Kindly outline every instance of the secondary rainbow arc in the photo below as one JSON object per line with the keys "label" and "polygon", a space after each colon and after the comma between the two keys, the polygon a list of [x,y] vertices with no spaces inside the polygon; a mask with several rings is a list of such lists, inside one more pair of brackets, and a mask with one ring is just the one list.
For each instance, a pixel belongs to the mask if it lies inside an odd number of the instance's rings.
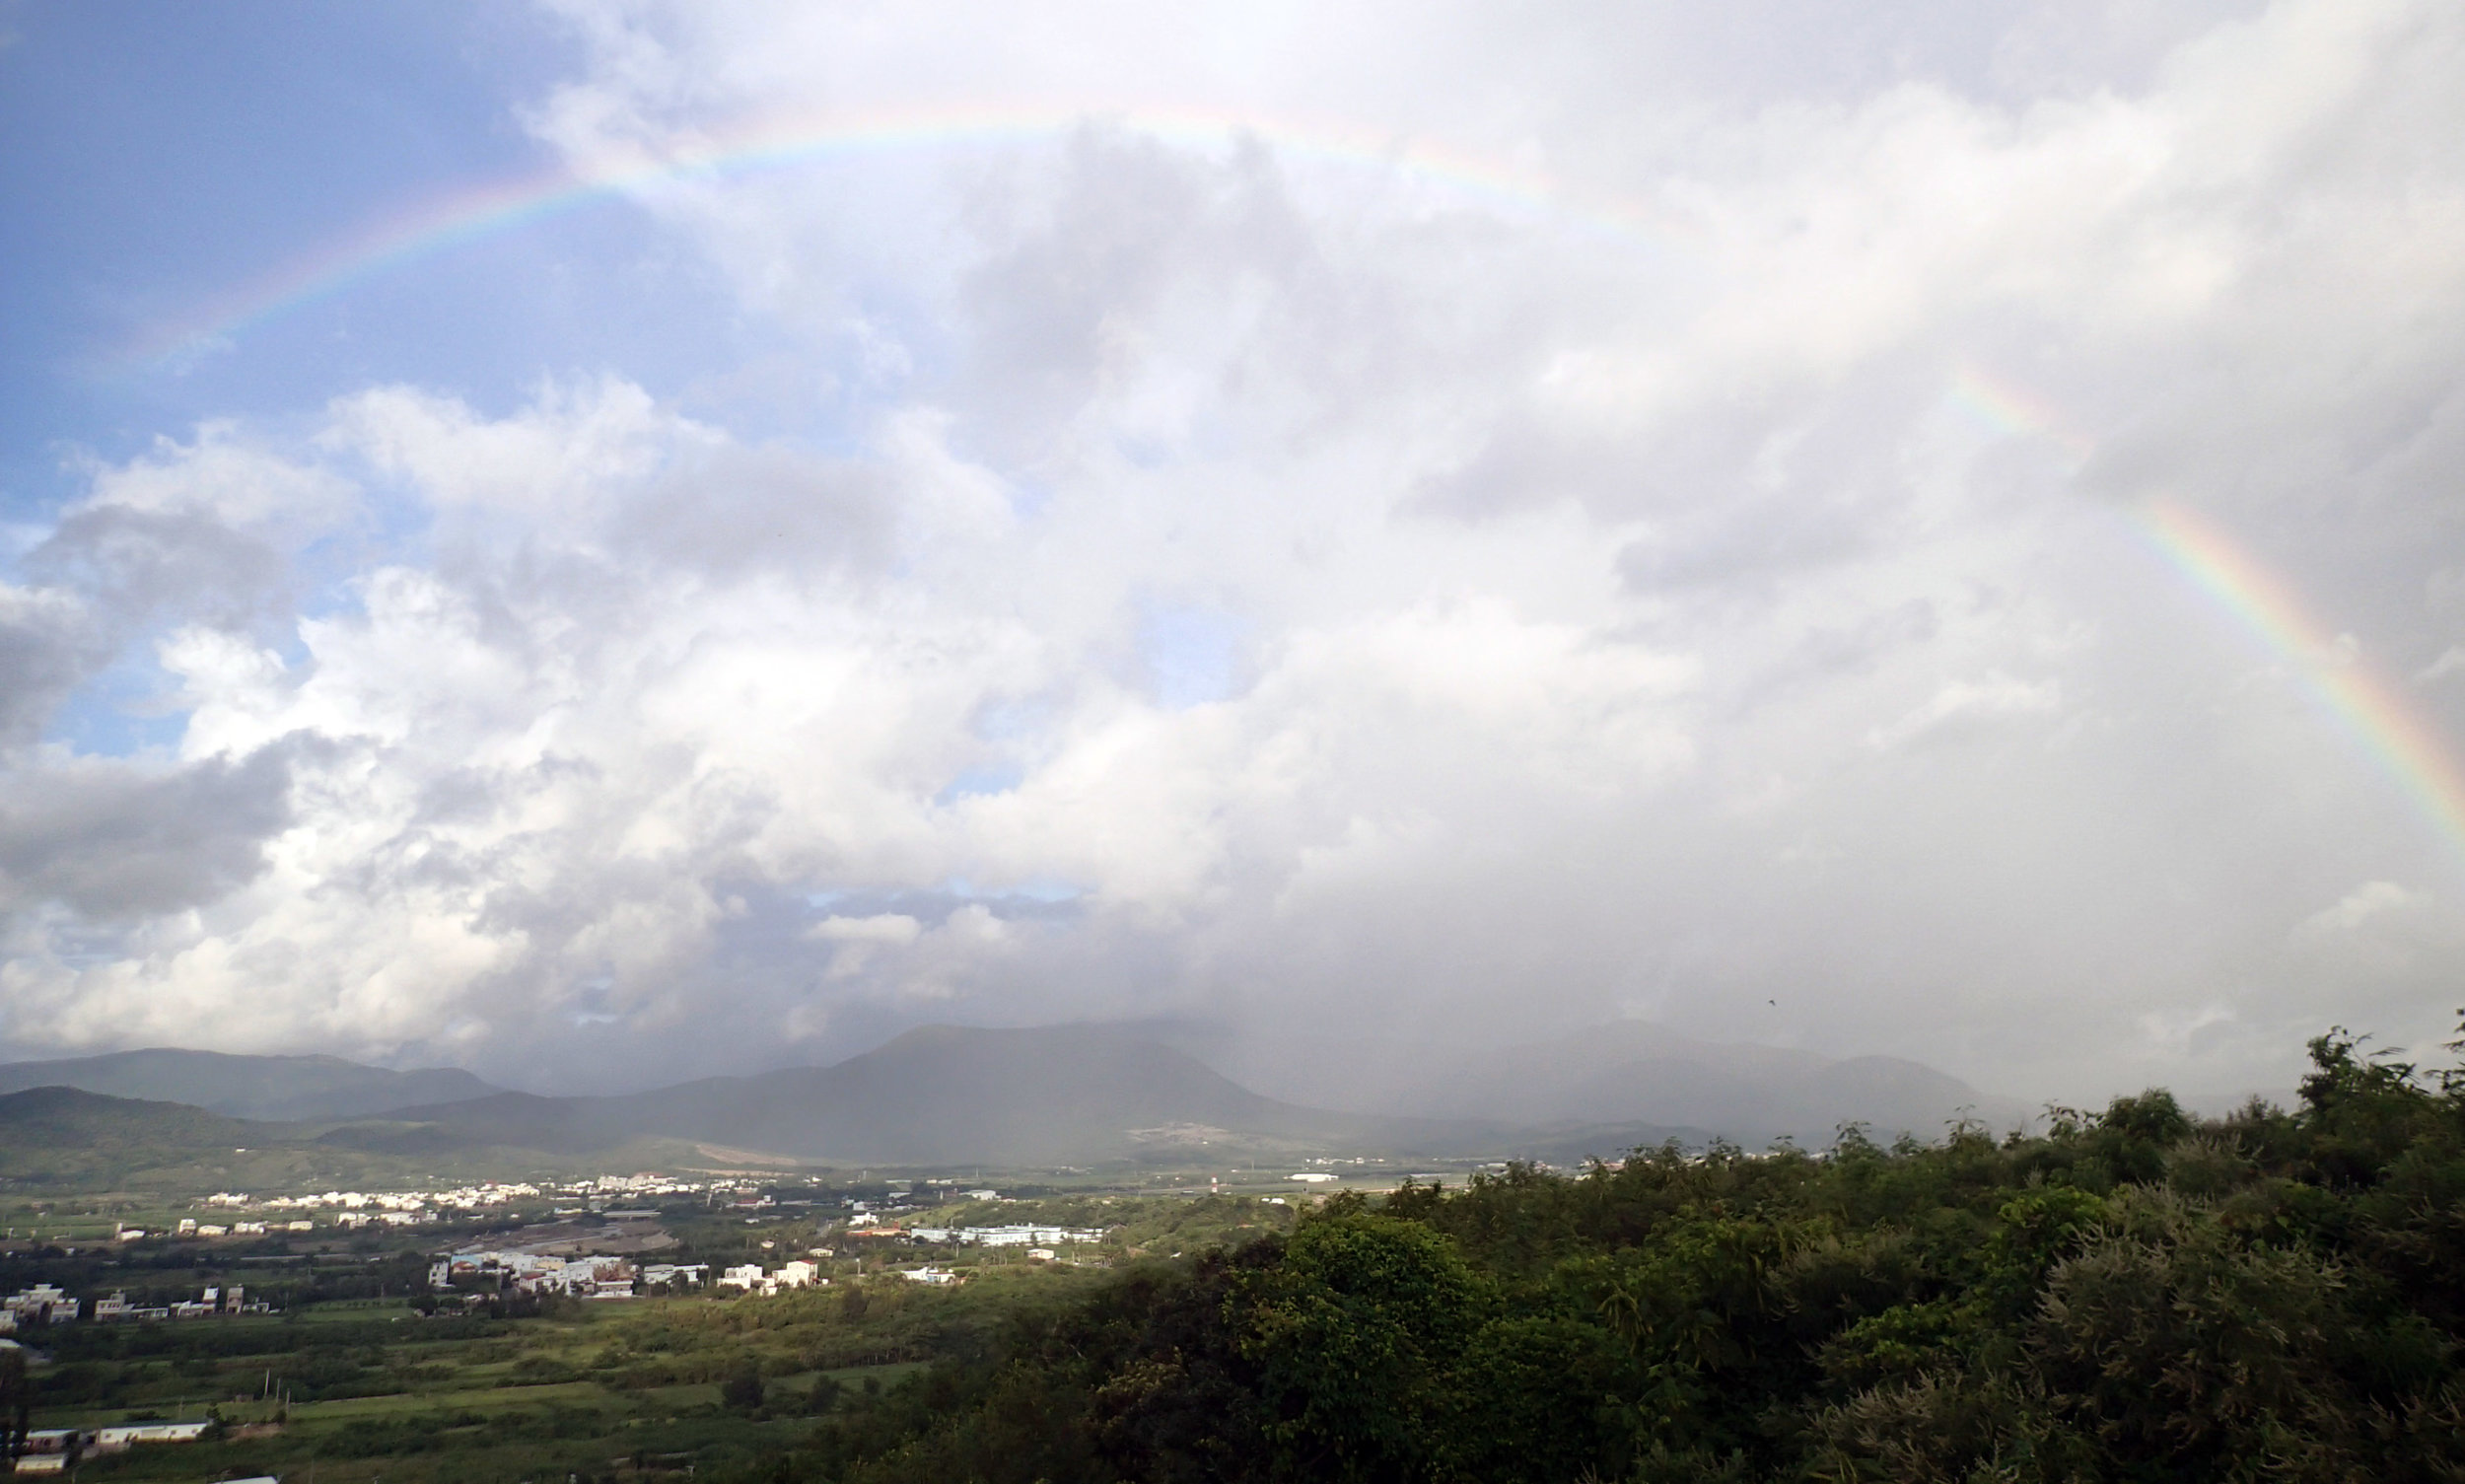
{"label": "secondary rainbow arc", "polygon": [[951,108],[754,124],[668,153],[481,183],[444,194],[293,259],[178,318],[156,326],[115,360],[120,367],[159,366],[426,257],[600,201],[640,195],[664,184],[796,168],[872,153],[1041,140],[1089,127],[1113,127],[1192,148],[1219,148],[1248,138],[1297,158],[1384,171],[1430,181],[1497,207],[1569,221],[1652,251],[1680,251],[1694,232],[1681,216],[1572,188],[1541,172],[1431,141],[1380,133],[1341,120],[1283,118],[1190,108],[1119,109]]}
{"label": "secondary rainbow arc", "polygon": [[[300,258],[154,332],[121,362],[155,366],[426,256],[597,201],[647,191],[662,183],[795,167],[845,154],[1051,137],[1068,130],[1106,124],[1186,146],[1215,147],[1249,137],[1294,155],[1416,176],[1512,209],[1569,218],[1644,247],[1674,251],[1691,236],[1681,218],[1577,192],[1541,173],[1422,140],[1401,139],[1338,120],[1278,119],[1200,108],[946,109],[751,125],[688,149],[579,173],[553,172],[455,191]],[[2465,776],[2437,728],[2365,665],[2327,663],[2334,644],[2285,582],[2205,517],[2180,504],[2156,503],[2134,516],[2140,530],[2192,584],[2288,660],[2353,736],[2417,802],[2460,856],[2465,856]],[[1999,433],[2045,437],[2082,463],[2095,445],[2052,400],[1973,363],[1958,367],[1946,399]]]}

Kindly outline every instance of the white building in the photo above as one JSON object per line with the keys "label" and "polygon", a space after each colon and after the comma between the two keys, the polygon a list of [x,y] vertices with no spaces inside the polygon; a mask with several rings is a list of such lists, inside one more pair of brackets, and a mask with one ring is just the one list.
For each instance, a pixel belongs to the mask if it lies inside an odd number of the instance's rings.
{"label": "white building", "polygon": [[201,1438],[210,1424],[201,1422],[186,1422],[138,1424],[99,1428],[94,1434],[93,1450],[97,1452],[113,1452],[123,1450],[137,1444],[183,1443],[194,1442]]}
{"label": "white building", "polygon": [[0,1311],[9,1315],[8,1329],[37,1323],[57,1323],[75,1320],[80,1314],[80,1302],[67,1296],[64,1291],[51,1284],[37,1284],[0,1302]]}

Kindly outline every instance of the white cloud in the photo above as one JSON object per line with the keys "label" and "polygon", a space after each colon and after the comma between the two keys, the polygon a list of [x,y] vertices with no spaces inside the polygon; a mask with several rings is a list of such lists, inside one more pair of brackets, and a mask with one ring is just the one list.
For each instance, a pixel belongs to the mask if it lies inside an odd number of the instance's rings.
{"label": "white cloud", "polygon": [[2427,894],[2384,880],[2359,884],[2331,906],[2300,921],[2291,932],[2296,943],[2315,945],[2333,943],[2383,923],[2387,918],[2425,909],[2432,901]]}
{"label": "white cloud", "polygon": [[288,540],[300,540],[353,512],[353,492],[348,482],[313,462],[284,458],[246,438],[236,423],[222,419],[200,426],[188,445],[159,438],[151,454],[116,465],[85,460],[93,481],[84,509],[115,508],[158,515],[195,515],[248,532],[278,531]]}
{"label": "white cloud", "polygon": [[2465,645],[2452,645],[2443,651],[2430,664],[2418,671],[2415,678],[2425,682],[2443,679],[2449,675],[2465,671]]}
{"label": "white cloud", "polygon": [[922,927],[916,918],[904,914],[883,913],[861,917],[830,916],[806,930],[806,936],[816,941],[902,946],[916,942]]}
{"label": "white cloud", "polygon": [[2049,714],[2060,706],[2060,687],[2053,681],[2025,682],[1998,672],[1977,680],[1954,680],[1945,683],[1929,701],[1892,723],[1868,733],[1869,742],[1878,748],[1892,748],[1968,724]]}

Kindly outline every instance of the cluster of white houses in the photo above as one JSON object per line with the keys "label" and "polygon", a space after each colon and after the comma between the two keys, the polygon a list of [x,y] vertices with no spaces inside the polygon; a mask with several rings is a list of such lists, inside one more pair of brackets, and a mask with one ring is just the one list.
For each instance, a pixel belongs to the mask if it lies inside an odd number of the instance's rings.
{"label": "cluster of white houses", "polygon": [[[177,1223],[174,1235],[183,1237],[213,1238],[228,1236],[260,1236],[272,1232],[309,1232],[314,1230],[314,1221],[294,1220],[286,1222],[241,1221],[228,1224],[200,1223],[193,1219],[182,1218]],[[123,1242],[138,1241],[159,1234],[121,1224],[115,1227],[116,1239]]]}
{"label": "cluster of white houses", "polygon": [[243,1286],[234,1285],[226,1288],[203,1288],[200,1300],[176,1302],[168,1306],[146,1307],[128,1304],[125,1293],[116,1291],[106,1298],[95,1301],[91,1316],[99,1321],[200,1318],[213,1316],[271,1312],[271,1306],[263,1302],[246,1302]]}
{"label": "cluster of white houses", "polygon": [[723,1270],[716,1287],[735,1288],[751,1295],[768,1296],[799,1288],[826,1286],[830,1281],[815,1263],[802,1259],[790,1261],[774,1272],[767,1272],[758,1264],[746,1264]]}
{"label": "cluster of white houses", "polygon": [[[13,1461],[15,1474],[69,1474],[87,1457],[116,1453],[140,1445],[193,1443],[204,1437],[211,1426],[207,1421],[139,1423],[90,1429],[49,1429],[27,1433],[21,1454]],[[277,1484],[272,1480],[235,1480],[232,1484]]]}
{"label": "cluster of white houses", "polygon": [[290,1196],[260,1197],[223,1190],[206,1198],[205,1205],[221,1208],[253,1208],[271,1212],[330,1209],[361,1213],[374,1221],[389,1213],[414,1216],[448,1210],[476,1211],[489,1207],[547,1198],[569,1198],[591,1203],[616,1197],[703,1194],[713,1190],[745,1188],[726,1182],[680,1181],[662,1174],[602,1175],[571,1183],[542,1185],[526,1182],[484,1182],[448,1188],[376,1192],[338,1190]]}
{"label": "cluster of white houses", "polygon": [[1055,1226],[1021,1224],[993,1227],[960,1227],[954,1228],[909,1227],[905,1235],[918,1241],[994,1247],[1019,1246],[1033,1248],[1050,1248],[1072,1243],[1091,1244],[1102,1241],[1108,1234],[1102,1229],[1080,1229]]}
{"label": "cluster of white houses", "polygon": [[[716,1287],[737,1289],[750,1296],[768,1297],[802,1288],[827,1286],[832,1280],[821,1275],[816,1264],[799,1259],[785,1264],[775,1272],[766,1273],[758,1264],[748,1264],[724,1270]],[[883,1269],[881,1277],[933,1285],[949,1285],[960,1281],[961,1275],[930,1265],[906,1269]]]}
{"label": "cluster of white houses", "polygon": [[176,1302],[162,1306],[132,1305],[123,1290],[94,1301],[90,1314],[83,1303],[51,1284],[39,1284],[0,1301],[0,1331],[71,1322],[85,1315],[99,1322],[200,1318],[271,1311],[269,1304],[247,1302],[242,1286],[204,1288],[200,1299]]}
{"label": "cluster of white houses", "polygon": [[[711,1198],[758,1190],[740,1181],[686,1181],[654,1172],[629,1175],[601,1175],[569,1183],[490,1182],[436,1189],[385,1191],[332,1190],[299,1195],[263,1196],[221,1190],[203,1199],[205,1207],[235,1213],[229,1218],[182,1218],[169,1231],[120,1226],[115,1234],[119,1241],[132,1242],[154,1237],[209,1238],[312,1232],[321,1224],[310,1212],[344,1230],[380,1226],[405,1227],[467,1217],[495,1207],[535,1200],[569,1200],[580,1203],[562,1215],[601,1212],[610,1201],[687,1195]],[[772,1199],[758,1195],[735,1202],[741,1207],[770,1206]],[[652,1215],[647,1211],[614,1215]]]}
{"label": "cluster of white houses", "polygon": [[[827,1287],[831,1281],[818,1263],[799,1257],[771,1271],[754,1262],[723,1269],[713,1282],[707,1264],[637,1263],[631,1258],[601,1255],[555,1258],[522,1251],[474,1251],[458,1252],[434,1262],[428,1277],[432,1288],[442,1290],[477,1283],[525,1293],[561,1295],[594,1300],[630,1300],[646,1289],[710,1287],[750,1296],[769,1297],[801,1289]],[[957,1276],[936,1267],[887,1272],[885,1276],[930,1284],[948,1284]]]}
{"label": "cluster of white houses", "polygon": [[458,1279],[528,1294],[558,1295],[595,1300],[634,1299],[640,1288],[698,1287],[708,1280],[707,1264],[637,1263],[629,1257],[602,1255],[553,1256],[516,1250],[471,1250],[452,1253],[433,1264],[428,1279],[433,1290],[458,1287]]}
{"label": "cluster of white houses", "polygon": [[431,1207],[476,1209],[543,1196],[542,1188],[526,1182],[488,1183],[447,1189],[387,1192],[334,1191],[257,1199],[244,1193],[220,1192],[206,1198],[208,1206],[260,1207],[269,1210],[303,1210],[327,1208],[416,1211]]}

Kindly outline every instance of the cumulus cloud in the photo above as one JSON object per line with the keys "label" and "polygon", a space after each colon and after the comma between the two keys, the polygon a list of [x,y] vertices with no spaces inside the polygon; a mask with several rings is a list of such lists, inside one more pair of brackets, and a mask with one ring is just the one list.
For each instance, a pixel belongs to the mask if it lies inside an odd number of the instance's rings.
{"label": "cumulus cloud", "polygon": [[[2465,452],[2465,160],[2456,14],[2406,0],[2106,7],[1897,5],[1827,18],[1796,7],[1055,9],[1008,21],[934,3],[864,17],[767,1],[556,0],[577,60],[518,116],[583,171],[683,158],[740,134],[966,110],[1039,122],[777,171],[635,177],[650,230],[696,260],[830,408],[820,426],[752,428],[627,365],[554,376],[509,405],[406,382],[348,387],[291,420],[219,421],[88,475],[0,606],[0,738],[13,751],[0,857],[23,939],[0,977],[9,1036],[49,1047],[143,1039],[456,1057],[505,1077],[644,1079],[778,1057],[833,1055],[915,1019],[1181,1018],[1276,1092],[1364,1100],[1431,1056],[1632,1013],[1723,1035],[1922,1056],[2020,1095],[2092,1096],[2191,1066],[2211,1085],[2270,1075],[2314,1022],[2434,1014],[2433,947],[2465,914],[2454,850],[2312,703],[2295,659],[2259,653],[2133,516],[2157,495],[2207,510],[2374,665],[2437,681],[2456,670],[2465,530],[2441,481]],[[35,744],[105,668],[135,656],[178,727],[163,757],[107,761]],[[2420,685],[2426,728],[2456,727],[2454,686]]]}

